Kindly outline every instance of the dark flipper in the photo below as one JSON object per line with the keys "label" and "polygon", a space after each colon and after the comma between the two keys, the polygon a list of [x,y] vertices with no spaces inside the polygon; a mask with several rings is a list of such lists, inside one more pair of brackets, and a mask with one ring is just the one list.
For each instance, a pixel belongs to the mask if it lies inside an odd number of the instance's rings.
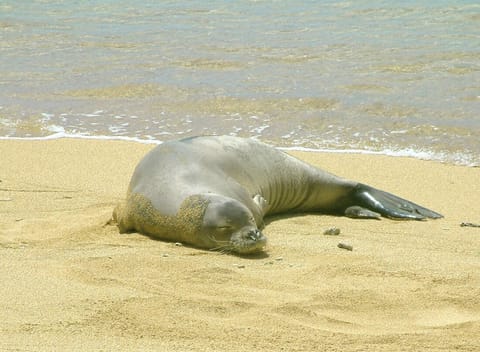
{"label": "dark flipper", "polygon": [[443,217],[442,215],[431,210],[425,208],[414,203],[396,196],[387,192],[382,191],[360,183],[353,189],[349,200],[354,202],[352,205],[362,207],[378,213],[385,217],[396,219],[404,219],[423,220],[427,218],[437,219]]}

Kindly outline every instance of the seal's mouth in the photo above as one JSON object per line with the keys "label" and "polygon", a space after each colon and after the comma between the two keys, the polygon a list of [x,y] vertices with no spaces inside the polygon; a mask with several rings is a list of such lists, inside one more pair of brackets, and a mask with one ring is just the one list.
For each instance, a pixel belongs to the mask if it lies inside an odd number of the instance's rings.
{"label": "seal's mouth", "polygon": [[268,239],[262,234],[260,230],[256,229],[251,229],[247,231],[241,230],[233,234],[232,234],[230,242],[231,246],[231,251],[236,253],[243,254],[248,254],[262,251],[266,245]]}

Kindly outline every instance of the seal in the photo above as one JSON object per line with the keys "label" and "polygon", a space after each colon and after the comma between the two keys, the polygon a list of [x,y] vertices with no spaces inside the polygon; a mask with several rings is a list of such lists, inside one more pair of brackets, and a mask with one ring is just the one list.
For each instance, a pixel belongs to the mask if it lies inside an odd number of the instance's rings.
{"label": "seal", "polygon": [[228,136],[200,136],[163,143],[151,150],[138,164],[132,176],[128,189],[126,199],[115,208],[113,216],[121,233],[137,232],[159,239],[184,243],[201,248],[244,254],[262,251],[268,241],[261,231],[264,226],[264,217],[272,214],[302,212],[318,212],[328,214],[340,214],[355,218],[381,218],[422,220],[428,218],[442,218],[440,214],[394,195],[357,182],[342,178],[317,168],[275,148],[255,140]]}

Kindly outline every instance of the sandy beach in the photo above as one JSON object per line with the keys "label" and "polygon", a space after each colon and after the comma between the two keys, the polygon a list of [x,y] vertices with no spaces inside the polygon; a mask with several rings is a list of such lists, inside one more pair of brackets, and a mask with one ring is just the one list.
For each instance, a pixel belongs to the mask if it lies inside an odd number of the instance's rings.
{"label": "sandy beach", "polygon": [[[123,198],[133,169],[142,156],[154,146],[131,142],[61,139],[48,141],[0,140],[0,313],[0,351],[50,351],[55,350],[114,351],[410,351],[480,351],[480,228],[460,227],[461,222],[480,223],[480,168],[471,168],[405,158],[355,154],[293,153],[297,157],[339,175],[383,189],[442,213],[445,219],[421,222],[361,220],[313,214],[270,218],[264,231],[270,241],[266,253],[249,259],[152,240],[139,234],[120,235],[115,226],[106,224],[116,203]],[[333,226],[341,228],[340,236],[323,236],[324,230]],[[337,248],[339,241],[353,245],[353,252]]]}

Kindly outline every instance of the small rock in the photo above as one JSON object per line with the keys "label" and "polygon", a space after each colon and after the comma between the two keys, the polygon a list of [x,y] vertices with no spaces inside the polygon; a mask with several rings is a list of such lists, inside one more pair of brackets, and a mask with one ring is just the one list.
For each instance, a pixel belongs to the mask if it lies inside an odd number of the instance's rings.
{"label": "small rock", "polygon": [[283,257],[278,257],[274,259],[277,261],[282,261],[283,259]]}
{"label": "small rock", "polygon": [[459,225],[462,227],[479,227],[480,229],[480,224],[478,224],[467,222],[463,222]]}
{"label": "small rock", "polygon": [[353,250],[353,246],[345,243],[340,243],[336,246],[338,246],[338,248],[345,249],[351,251]]}
{"label": "small rock", "polygon": [[161,255],[163,256],[161,257],[169,257],[169,254],[165,253]]}
{"label": "small rock", "polygon": [[182,246],[183,246],[183,244],[179,242],[175,242],[175,246],[179,246],[177,247]]}
{"label": "small rock", "polygon": [[338,236],[340,233],[340,229],[336,227],[332,227],[326,230],[325,230],[323,234],[325,235],[334,236]]}

